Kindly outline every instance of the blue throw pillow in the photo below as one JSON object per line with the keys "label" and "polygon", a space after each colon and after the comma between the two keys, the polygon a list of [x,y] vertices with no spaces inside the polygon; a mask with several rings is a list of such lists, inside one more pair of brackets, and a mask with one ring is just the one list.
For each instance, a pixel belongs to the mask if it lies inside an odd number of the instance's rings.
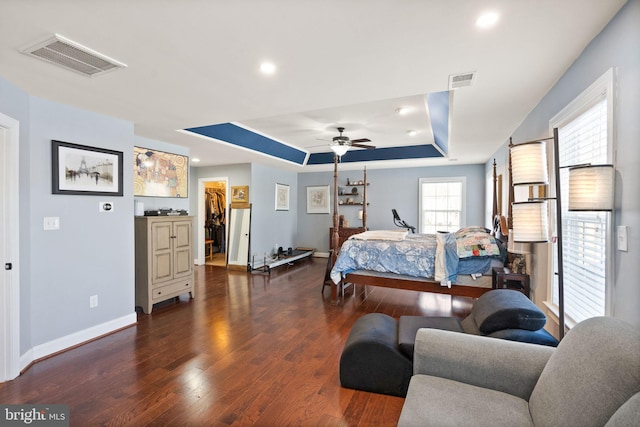
{"label": "blue throw pillow", "polygon": [[482,334],[490,334],[497,331],[505,329],[523,329],[531,331],[536,331],[543,328],[546,322],[546,317],[542,311],[522,293],[516,290],[502,289],[496,289],[483,294],[476,302],[472,310],[472,316],[478,328]]}

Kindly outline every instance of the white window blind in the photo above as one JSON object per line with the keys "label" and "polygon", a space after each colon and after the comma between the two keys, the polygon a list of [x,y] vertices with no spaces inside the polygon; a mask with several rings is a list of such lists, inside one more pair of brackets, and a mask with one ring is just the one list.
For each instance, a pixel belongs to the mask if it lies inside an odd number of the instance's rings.
{"label": "white window blind", "polygon": [[[605,315],[607,263],[607,244],[609,233],[609,212],[568,212],[568,169],[564,168],[560,171],[562,206],[563,251],[565,314],[568,319],[576,323],[591,317]],[[559,127],[559,158],[561,167],[588,163],[593,164],[601,164],[610,163],[608,156],[609,149],[608,132],[608,113],[606,92],[583,107],[584,111],[576,112],[576,116]],[[555,275],[553,294],[553,303],[558,304],[557,273],[557,256],[553,256],[556,263],[554,267]]]}
{"label": "white window blind", "polygon": [[465,182],[464,178],[433,179],[424,178],[420,180],[420,224],[419,228],[421,233],[433,234],[439,231],[447,231],[452,232],[456,231],[464,225],[464,214],[463,210],[464,204]]}

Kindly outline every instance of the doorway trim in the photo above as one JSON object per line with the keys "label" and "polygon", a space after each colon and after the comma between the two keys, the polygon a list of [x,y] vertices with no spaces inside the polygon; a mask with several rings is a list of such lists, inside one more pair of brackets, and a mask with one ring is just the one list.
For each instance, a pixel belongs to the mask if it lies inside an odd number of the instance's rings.
{"label": "doorway trim", "polygon": [[[4,200],[0,205],[0,228],[4,237],[0,245],[0,259],[2,263],[0,276],[0,358],[0,383],[16,378],[20,372],[20,278],[19,241],[19,121],[0,113],[0,167],[0,171],[3,175],[0,181],[0,196]],[[4,263],[12,263],[12,270],[6,270]]]}
{"label": "doorway trim", "polygon": [[[226,204],[225,208],[228,212],[228,202],[230,198],[229,176],[225,177],[198,178],[198,207],[196,224],[198,228],[197,235],[197,252],[196,265],[205,265],[205,249],[204,245],[205,237],[205,233],[203,221],[205,214],[205,205],[204,201],[205,189],[205,183],[215,181],[225,181],[225,199]],[[227,227],[225,227],[225,232],[228,232]]]}

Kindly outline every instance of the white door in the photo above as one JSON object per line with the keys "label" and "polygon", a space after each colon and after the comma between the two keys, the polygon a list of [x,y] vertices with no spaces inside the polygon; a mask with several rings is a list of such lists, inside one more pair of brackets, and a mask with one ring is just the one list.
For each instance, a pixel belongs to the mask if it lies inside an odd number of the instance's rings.
{"label": "white door", "polygon": [[19,163],[18,144],[19,123],[15,120],[0,113],[0,382],[13,379],[19,375],[20,344],[19,337],[20,333],[19,316],[20,297],[19,292],[19,239],[18,235],[19,225],[19,202],[18,167]]}

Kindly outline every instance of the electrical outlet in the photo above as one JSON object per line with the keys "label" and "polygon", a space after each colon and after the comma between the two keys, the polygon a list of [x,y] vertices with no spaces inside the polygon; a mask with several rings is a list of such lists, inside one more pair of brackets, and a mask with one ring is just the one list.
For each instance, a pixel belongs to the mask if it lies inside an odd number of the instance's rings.
{"label": "electrical outlet", "polygon": [[89,305],[90,303],[90,308],[94,308],[98,306],[98,295],[92,295],[91,297],[90,295],[90,300]]}

